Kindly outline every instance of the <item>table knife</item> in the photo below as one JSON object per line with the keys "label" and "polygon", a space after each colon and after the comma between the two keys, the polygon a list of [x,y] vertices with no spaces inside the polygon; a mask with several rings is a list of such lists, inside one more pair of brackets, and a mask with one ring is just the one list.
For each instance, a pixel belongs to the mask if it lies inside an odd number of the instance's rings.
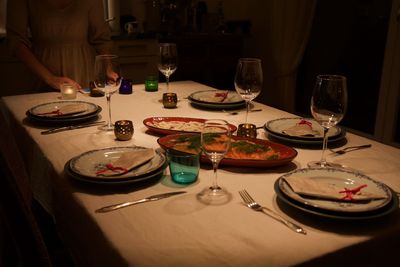
{"label": "table knife", "polygon": [[58,127],[47,130],[41,132],[41,134],[49,134],[58,132],[63,131],[77,129],[94,126],[99,125],[105,123],[105,121],[97,121],[97,122],[82,124],[78,125],[74,125]]}
{"label": "table knife", "polygon": [[95,212],[98,213],[103,213],[107,212],[126,207],[137,204],[153,201],[159,200],[165,198],[184,193],[186,193],[186,191],[179,191],[175,192],[171,192],[160,194],[150,196],[139,200],[127,202],[106,206],[96,210]]}

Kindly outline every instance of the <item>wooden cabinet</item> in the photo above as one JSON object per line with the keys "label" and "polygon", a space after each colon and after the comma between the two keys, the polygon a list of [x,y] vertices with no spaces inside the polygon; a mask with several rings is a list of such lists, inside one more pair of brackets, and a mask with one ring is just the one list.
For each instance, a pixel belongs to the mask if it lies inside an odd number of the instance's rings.
{"label": "wooden cabinet", "polygon": [[134,84],[144,83],[146,76],[152,75],[157,77],[158,73],[157,64],[159,47],[158,49],[158,41],[155,39],[132,40],[126,39],[120,40],[113,40],[116,47],[117,53],[120,57],[121,68],[122,76],[127,79],[131,79]]}

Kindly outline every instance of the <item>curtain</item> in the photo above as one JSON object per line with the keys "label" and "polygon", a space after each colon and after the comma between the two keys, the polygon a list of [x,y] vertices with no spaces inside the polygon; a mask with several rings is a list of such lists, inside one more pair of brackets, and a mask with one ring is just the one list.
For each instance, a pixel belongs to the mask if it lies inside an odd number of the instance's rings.
{"label": "curtain", "polygon": [[264,0],[262,10],[264,14],[259,22],[258,31],[262,33],[261,43],[264,47],[260,48],[262,52],[264,76],[264,84],[265,92],[261,96],[263,102],[276,107],[293,113],[295,109],[295,100],[296,76],[298,67],[302,59],[311,29],[315,7],[318,0]]}

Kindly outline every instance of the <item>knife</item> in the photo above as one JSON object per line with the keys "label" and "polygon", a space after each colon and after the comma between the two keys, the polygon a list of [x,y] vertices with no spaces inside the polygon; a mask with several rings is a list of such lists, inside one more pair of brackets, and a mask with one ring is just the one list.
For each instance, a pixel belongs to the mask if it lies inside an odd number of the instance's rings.
{"label": "knife", "polygon": [[165,198],[184,193],[186,193],[186,191],[179,191],[175,192],[171,192],[160,194],[150,196],[139,200],[127,202],[106,206],[96,210],[95,212],[98,213],[103,213],[107,212],[126,207],[137,204],[153,201],[159,200]]}
{"label": "knife", "polygon": [[105,121],[97,121],[97,122],[82,124],[78,125],[74,125],[58,127],[47,130],[41,132],[41,134],[49,134],[58,132],[63,131],[77,129],[93,126],[99,125],[105,123]]}

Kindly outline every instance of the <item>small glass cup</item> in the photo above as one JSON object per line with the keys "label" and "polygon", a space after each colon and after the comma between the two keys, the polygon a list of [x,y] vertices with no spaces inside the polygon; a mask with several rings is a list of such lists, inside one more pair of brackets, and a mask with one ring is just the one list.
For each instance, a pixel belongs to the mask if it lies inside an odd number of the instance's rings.
{"label": "small glass cup", "polygon": [[167,150],[167,157],[169,164],[169,168],[172,179],[175,183],[182,184],[188,184],[192,183],[196,181],[198,177],[200,166],[200,154],[190,154],[177,151],[173,150]]}
{"label": "small glass cup", "polygon": [[245,137],[256,138],[257,136],[257,130],[256,125],[248,123],[243,123],[238,126],[237,135],[238,136]]}
{"label": "small glass cup", "polygon": [[119,93],[122,94],[132,94],[133,89],[132,86],[132,80],[128,79],[122,79],[121,84],[119,88]]}
{"label": "small glass cup", "polygon": [[176,108],[177,104],[177,97],[176,93],[164,93],[163,96],[163,104],[165,108]]}
{"label": "small glass cup", "polygon": [[66,83],[65,83],[61,85],[61,97],[63,100],[67,100],[76,99],[77,95],[77,89],[74,85]]}
{"label": "small glass cup", "polygon": [[117,139],[122,141],[126,141],[131,139],[133,135],[134,131],[134,129],[132,121],[128,120],[118,120],[120,121],[116,121],[114,127],[114,133]]}
{"label": "small glass cup", "polygon": [[155,76],[147,76],[145,82],[145,91],[151,92],[158,91],[158,78]]}

